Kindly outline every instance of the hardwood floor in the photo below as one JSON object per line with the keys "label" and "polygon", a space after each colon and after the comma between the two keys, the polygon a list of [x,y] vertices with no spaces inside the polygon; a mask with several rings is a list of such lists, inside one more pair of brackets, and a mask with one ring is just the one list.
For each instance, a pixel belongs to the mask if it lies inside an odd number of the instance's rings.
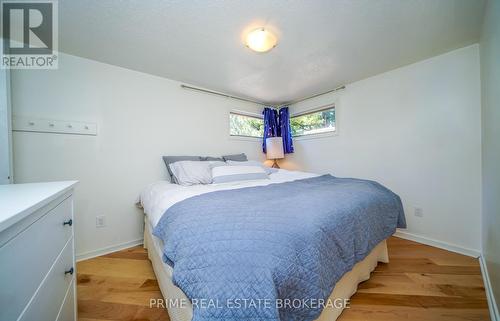
{"label": "hardwood floor", "polygon": [[[361,283],[356,294],[351,299],[350,309],[345,309],[338,320],[344,321],[413,320],[417,321],[480,320],[489,320],[488,308],[478,260],[465,256],[409,241],[393,237],[388,240],[390,263],[386,264],[380,263],[372,273],[370,280]],[[161,298],[161,294],[145,249],[139,246],[78,263],[78,309],[80,321],[114,320],[155,320],[169,321],[167,311],[163,309],[149,308],[149,298]]]}
{"label": "hardwood floor", "polygon": [[376,321],[381,320],[413,320],[417,321],[430,320],[446,321],[450,320],[489,320],[489,314],[483,281],[478,260],[473,258],[398,238],[393,237],[388,240],[389,257],[390,261],[387,265],[379,263],[376,269],[372,273],[369,280],[360,284],[357,292],[351,299],[351,308],[344,311],[338,321],[362,320]]}
{"label": "hardwood floor", "polygon": [[132,320],[137,321],[169,321],[168,312],[164,309],[149,309],[150,298],[162,298],[159,287],[146,251],[142,246],[135,247],[77,263],[77,283],[78,313],[79,321],[121,320],[126,321]]}

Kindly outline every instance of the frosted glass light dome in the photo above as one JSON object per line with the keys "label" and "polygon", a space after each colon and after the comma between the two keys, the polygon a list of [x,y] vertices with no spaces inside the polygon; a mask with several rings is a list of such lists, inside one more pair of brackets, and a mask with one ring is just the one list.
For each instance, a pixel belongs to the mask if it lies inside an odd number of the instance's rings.
{"label": "frosted glass light dome", "polygon": [[270,50],[276,46],[277,40],[276,36],[266,29],[261,27],[253,30],[249,32],[246,38],[246,45],[251,49],[257,52],[266,52]]}

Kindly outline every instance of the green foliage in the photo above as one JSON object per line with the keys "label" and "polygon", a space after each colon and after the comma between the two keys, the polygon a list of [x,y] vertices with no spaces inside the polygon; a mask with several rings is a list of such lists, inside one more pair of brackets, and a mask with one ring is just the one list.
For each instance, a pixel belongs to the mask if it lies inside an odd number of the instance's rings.
{"label": "green foliage", "polygon": [[263,119],[244,115],[235,114],[231,113],[230,116],[230,134],[233,136],[242,136],[259,137],[263,137],[264,126]]}
{"label": "green foliage", "polygon": [[318,133],[334,130],[335,128],[335,110],[336,109],[332,108],[327,110],[291,117],[290,121],[293,136],[297,136]]}

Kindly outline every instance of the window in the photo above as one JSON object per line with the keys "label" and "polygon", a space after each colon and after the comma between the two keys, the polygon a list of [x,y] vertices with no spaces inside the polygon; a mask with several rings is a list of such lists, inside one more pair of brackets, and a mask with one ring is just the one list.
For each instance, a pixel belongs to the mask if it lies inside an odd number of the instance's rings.
{"label": "window", "polygon": [[230,112],[230,136],[252,137],[263,138],[264,124],[263,118],[256,115],[251,115],[242,113],[234,112]]}
{"label": "window", "polygon": [[331,106],[317,110],[308,112],[307,112],[292,116],[290,119],[292,134],[294,137],[299,136],[311,135],[332,132],[336,132],[336,127],[335,106]]}

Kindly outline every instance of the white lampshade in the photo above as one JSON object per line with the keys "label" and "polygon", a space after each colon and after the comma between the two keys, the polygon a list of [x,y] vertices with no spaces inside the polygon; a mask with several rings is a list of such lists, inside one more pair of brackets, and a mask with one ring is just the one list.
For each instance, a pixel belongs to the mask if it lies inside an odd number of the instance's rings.
{"label": "white lampshade", "polygon": [[266,138],[267,159],[279,159],[284,158],[283,142],[282,137],[268,137],[270,138]]}

